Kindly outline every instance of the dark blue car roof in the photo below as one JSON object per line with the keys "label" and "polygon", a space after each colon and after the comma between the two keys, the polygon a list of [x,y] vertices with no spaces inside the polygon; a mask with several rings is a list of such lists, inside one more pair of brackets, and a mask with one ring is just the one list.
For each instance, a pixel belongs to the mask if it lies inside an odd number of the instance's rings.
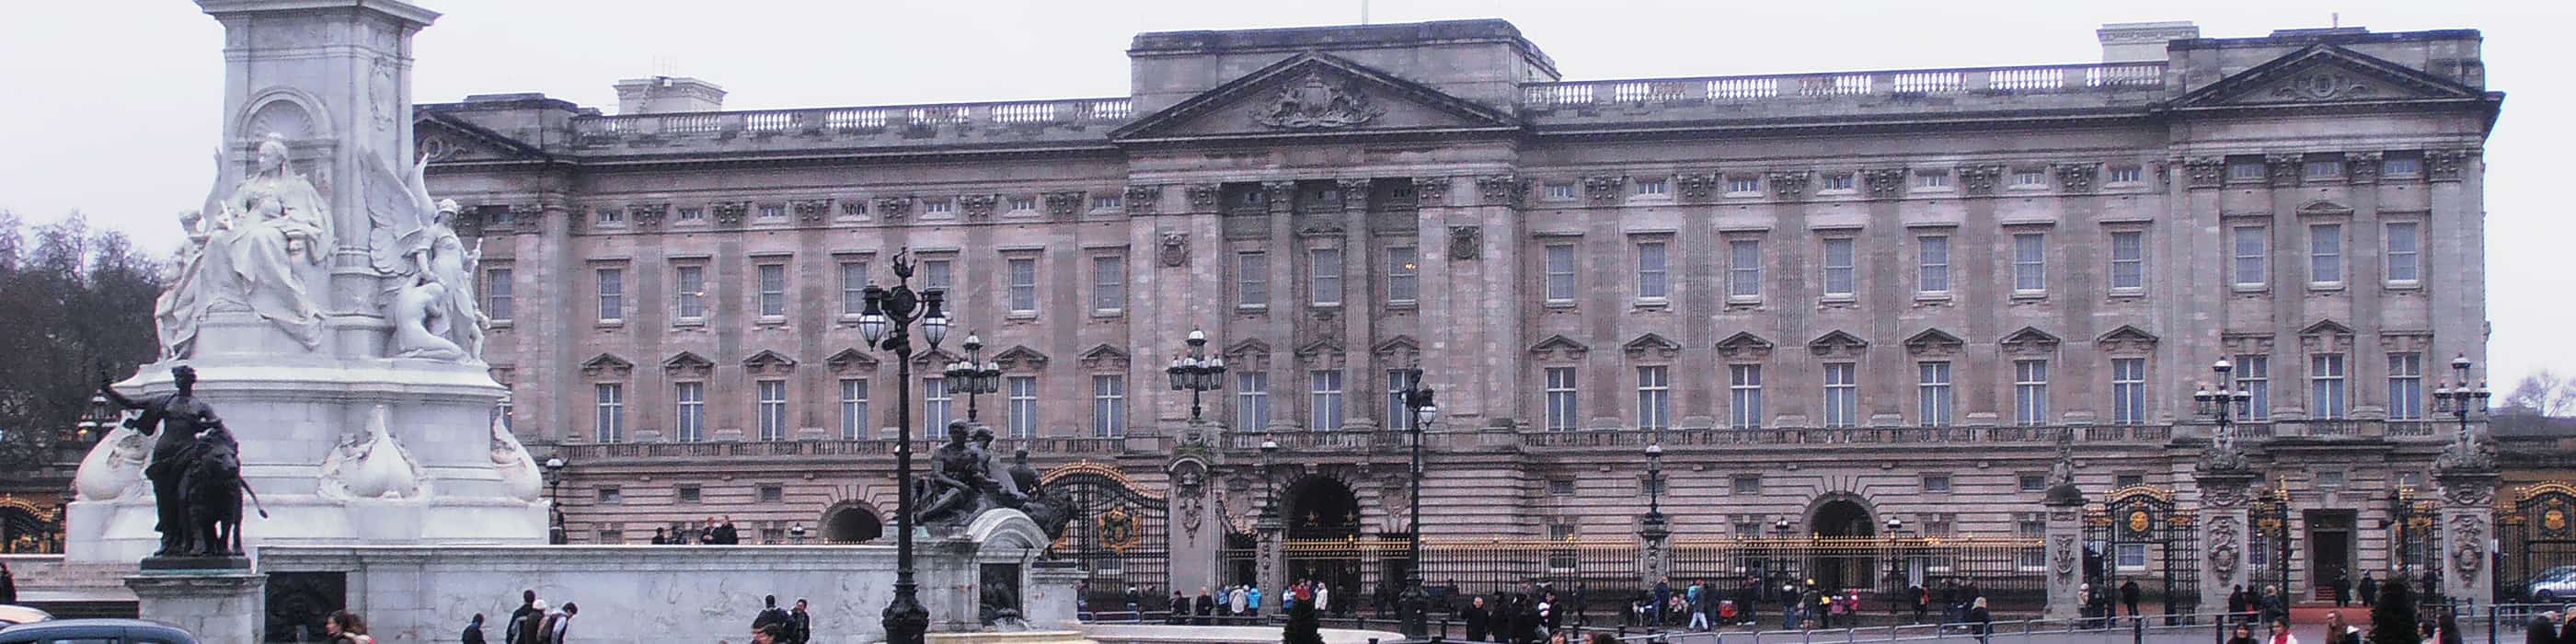
{"label": "dark blue car roof", "polygon": [[59,639],[113,637],[132,641],[136,638],[147,638],[140,641],[174,644],[197,644],[198,640],[185,631],[169,624],[135,619],[72,619],[14,625],[0,629],[0,644],[18,644]]}

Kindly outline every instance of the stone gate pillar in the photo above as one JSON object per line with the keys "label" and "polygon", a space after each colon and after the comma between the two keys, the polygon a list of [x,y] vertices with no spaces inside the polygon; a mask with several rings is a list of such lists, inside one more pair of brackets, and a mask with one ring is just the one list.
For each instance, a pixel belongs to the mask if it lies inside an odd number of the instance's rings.
{"label": "stone gate pillar", "polygon": [[2244,544],[2249,524],[2249,505],[2251,489],[2256,477],[2250,470],[2231,468],[2204,468],[2195,477],[2201,500],[2195,527],[2202,554],[2195,566],[2198,576],[2200,612],[2223,611],[2235,586],[2244,583],[2250,559]]}
{"label": "stone gate pillar", "polygon": [[1183,456],[1166,467],[1171,483],[1167,504],[1169,523],[1167,532],[1168,574],[1169,587],[1194,597],[1198,588],[1215,588],[1222,585],[1219,560],[1225,533],[1223,518],[1208,497],[1212,494],[1206,463],[1196,456]]}
{"label": "stone gate pillar", "polygon": [[2073,619],[2080,616],[2082,601],[2079,590],[2083,580],[2082,518],[2087,500],[2070,478],[2049,490],[2046,495],[2045,538],[2044,548],[2047,562],[2046,605],[2043,617],[2047,619]]}
{"label": "stone gate pillar", "polygon": [[1638,533],[1640,540],[1640,588],[1652,588],[1656,582],[1669,578],[1671,557],[1668,548],[1671,532],[1668,519],[1660,511],[1643,515]]}
{"label": "stone gate pillar", "polygon": [[2442,468],[2435,477],[2442,494],[2439,522],[2440,546],[2436,560],[2427,563],[2441,572],[2439,590],[2454,601],[2483,606],[2494,602],[2495,572],[2490,564],[2490,553],[2494,551],[2493,502],[2499,476],[2490,461],[2486,467],[2477,467],[2477,462]]}

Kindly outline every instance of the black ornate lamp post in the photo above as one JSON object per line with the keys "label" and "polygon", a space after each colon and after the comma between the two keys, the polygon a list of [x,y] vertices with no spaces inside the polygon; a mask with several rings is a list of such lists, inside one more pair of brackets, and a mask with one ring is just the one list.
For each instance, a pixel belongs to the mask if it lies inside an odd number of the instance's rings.
{"label": "black ornate lamp post", "polygon": [[1259,446],[1265,494],[1265,502],[1256,524],[1257,536],[1261,539],[1256,584],[1266,592],[1277,593],[1285,592],[1284,578],[1274,579],[1284,564],[1280,559],[1282,554],[1279,540],[1284,529],[1284,522],[1279,510],[1278,490],[1275,473],[1275,457],[1281,446],[1274,440],[1266,439]]}
{"label": "black ornate lamp post", "polygon": [[561,498],[559,492],[559,487],[563,479],[563,471],[568,465],[565,459],[559,456],[554,456],[546,459],[542,464],[548,483],[548,491],[550,515],[550,544],[560,545],[568,543]]}
{"label": "black ornate lamp post", "polygon": [[2250,391],[2236,388],[2231,376],[2233,365],[2228,359],[2221,358],[2212,364],[2211,369],[2217,382],[2215,390],[2204,384],[2196,390],[2193,397],[2200,413],[2213,416],[2217,429],[2212,437],[2213,449],[2234,449],[2235,436],[2232,429],[2232,423],[2235,415],[2241,412],[2252,396]]}
{"label": "black ornate lamp post", "polygon": [[2438,388],[2434,394],[2436,411],[2453,415],[2457,421],[2457,431],[2454,437],[2455,447],[2462,454],[2468,454],[2474,447],[2474,437],[2470,428],[2470,417],[2472,413],[2484,413],[2487,409],[2487,403],[2491,393],[2483,380],[2473,384],[2469,381],[2469,373],[2473,363],[2462,353],[2449,362],[2457,379]]}
{"label": "black ornate lamp post", "polygon": [[978,420],[977,395],[995,393],[999,388],[1000,370],[997,363],[983,361],[980,354],[983,344],[977,335],[970,333],[961,346],[967,353],[966,359],[949,364],[943,373],[949,392],[967,394],[969,406],[967,419],[971,425]]}
{"label": "black ornate lamp post", "polygon": [[1222,357],[1205,356],[1204,351],[1208,339],[1202,330],[1193,329],[1186,338],[1187,352],[1185,356],[1174,358],[1166,369],[1172,391],[1188,390],[1192,393],[1190,421],[1195,424],[1202,420],[1201,394],[1205,392],[1223,389],[1226,366]]}
{"label": "black ornate lamp post", "polygon": [[1425,384],[1422,370],[1416,368],[1408,370],[1408,387],[1401,392],[1404,404],[1413,415],[1410,486],[1410,564],[1407,568],[1406,584],[1398,597],[1402,635],[1418,641],[1427,635],[1427,594],[1423,586],[1422,527],[1420,521],[1420,506],[1424,469],[1422,455],[1424,431],[1438,416],[1434,390]]}
{"label": "black ornate lamp post", "polygon": [[913,477],[912,461],[911,358],[915,350],[911,342],[910,327],[918,321],[927,349],[934,352],[949,330],[949,319],[942,310],[943,292],[935,288],[916,294],[907,284],[915,266],[899,251],[891,263],[898,282],[892,290],[869,284],[863,293],[865,307],[859,321],[861,335],[872,347],[895,354],[898,371],[898,480],[903,487],[898,504],[898,554],[895,596],[883,612],[882,623],[889,644],[923,644],[928,624],[927,609],[919,602],[914,572],[914,497],[909,491]]}
{"label": "black ornate lamp post", "polygon": [[1647,474],[1643,485],[1648,493],[1650,501],[1649,511],[1641,518],[1639,533],[1642,541],[1644,561],[1642,587],[1651,587],[1669,577],[1669,555],[1664,547],[1671,534],[1667,517],[1660,509],[1660,499],[1664,485],[1662,466],[1663,451],[1658,438],[1656,442],[1650,442],[1644,449],[1647,465]]}
{"label": "black ornate lamp post", "polygon": [[792,525],[788,531],[793,543],[797,545],[803,545],[809,533],[808,528],[800,522]]}

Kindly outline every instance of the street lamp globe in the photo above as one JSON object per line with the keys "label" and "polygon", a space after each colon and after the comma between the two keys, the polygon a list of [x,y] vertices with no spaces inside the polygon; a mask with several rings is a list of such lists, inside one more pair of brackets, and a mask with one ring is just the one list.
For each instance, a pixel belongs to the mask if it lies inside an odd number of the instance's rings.
{"label": "street lamp globe", "polygon": [[921,322],[925,342],[934,349],[943,342],[950,328],[950,319],[942,309],[944,297],[940,290],[928,290],[924,295],[927,311]]}
{"label": "street lamp globe", "polygon": [[557,456],[555,457],[550,457],[544,461],[543,467],[550,471],[559,471],[568,465],[564,458]]}

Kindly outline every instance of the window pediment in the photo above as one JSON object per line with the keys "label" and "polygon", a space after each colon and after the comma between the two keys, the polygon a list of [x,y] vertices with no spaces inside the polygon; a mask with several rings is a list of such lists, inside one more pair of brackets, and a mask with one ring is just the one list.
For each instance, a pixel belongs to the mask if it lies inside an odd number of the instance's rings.
{"label": "window pediment", "polygon": [[846,348],[826,358],[826,367],[836,374],[874,371],[878,364],[878,360],[870,354],[854,348]]}
{"label": "window pediment", "polygon": [[1964,346],[1964,342],[1961,338],[1935,328],[1930,328],[1907,339],[1904,343],[1909,354],[1919,357],[1943,357],[1956,355]]}
{"label": "window pediment", "polygon": [[714,366],[711,361],[692,352],[682,351],[663,361],[662,366],[666,374],[677,377],[705,378],[711,373]]}
{"label": "window pediment", "polygon": [[1860,355],[1868,345],[1866,341],[1841,330],[1833,330],[1807,343],[1812,356],[1826,358],[1854,358]]}
{"label": "window pediment", "polygon": [[1715,347],[1721,356],[1730,360],[1759,360],[1769,357],[1775,345],[1771,342],[1749,332],[1739,332],[1718,342]]}
{"label": "window pediment", "polygon": [[2097,347],[2105,351],[2117,354],[2142,354],[2151,352],[2160,338],[2131,325],[2122,325],[2096,338],[2095,343]]}
{"label": "window pediment", "polygon": [[613,378],[622,379],[630,375],[633,367],[632,363],[613,354],[603,353],[583,363],[580,367],[586,376],[594,378]]}
{"label": "window pediment", "polygon": [[1535,360],[1562,362],[1581,360],[1588,352],[1588,346],[1562,335],[1553,335],[1532,346],[1529,350]]}
{"label": "window pediment", "polygon": [[1628,359],[1634,361],[1645,361],[1668,362],[1676,358],[1681,348],[1680,344],[1658,334],[1649,332],[1641,335],[1622,345],[1622,349]]}
{"label": "window pediment", "polygon": [[2054,352],[2061,342],[2058,337],[2032,327],[2025,327],[1999,340],[2004,352],[2009,355],[2034,355]]}

